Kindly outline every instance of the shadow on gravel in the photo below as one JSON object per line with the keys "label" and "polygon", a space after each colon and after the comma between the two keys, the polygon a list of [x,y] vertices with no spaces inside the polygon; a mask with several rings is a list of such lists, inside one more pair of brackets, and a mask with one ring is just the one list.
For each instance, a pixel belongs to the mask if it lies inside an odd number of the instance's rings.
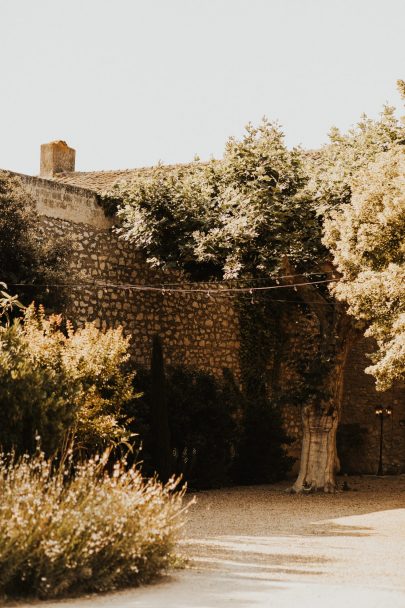
{"label": "shadow on gravel", "polygon": [[316,535],[347,537],[364,537],[368,536],[373,533],[373,529],[371,527],[351,526],[335,524],[324,524],[320,523],[318,524],[314,524],[313,529],[309,530],[309,534]]}
{"label": "shadow on gravel", "polygon": [[181,542],[190,557],[190,567],[202,570],[220,571],[239,579],[262,579],[270,581],[281,581],[292,576],[300,578],[308,575],[319,576],[323,574],[322,565],[333,561],[321,554],[317,554],[316,548],[303,545],[301,537],[276,537],[223,536],[207,539],[191,539]]}
{"label": "shadow on gravel", "polygon": [[[373,529],[362,526],[340,525],[336,523],[323,521],[308,526],[298,534],[261,536],[233,535],[226,535],[204,538],[184,539],[181,544],[189,558],[191,567],[200,570],[220,571],[238,579],[260,579],[269,581],[286,582],[292,580],[301,581],[308,577],[320,578],[325,572],[325,567],[330,572],[334,564],[347,549],[345,539],[364,538],[373,534]],[[333,551],[329,552],[332,545]]]}

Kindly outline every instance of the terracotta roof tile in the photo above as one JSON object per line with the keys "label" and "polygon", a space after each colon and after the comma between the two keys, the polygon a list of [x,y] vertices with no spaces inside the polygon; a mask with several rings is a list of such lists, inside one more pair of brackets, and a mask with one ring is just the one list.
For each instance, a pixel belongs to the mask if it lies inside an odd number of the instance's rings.
{"label": "terracotta roof tile", "polygon": [[[62,183],[91,190],[97,193],[102,193],[111,189],[117,183],[124,182],[128,182],[141,175],[150,173],[155,167],[144,167],[144,168],[120,170],[85,172],[78,172],[60,173],[55,175],[49,179]],[[192,165],[190,164],[166,165],[162,165],[162,168],[169,171],[181,167],[186,167]]]}

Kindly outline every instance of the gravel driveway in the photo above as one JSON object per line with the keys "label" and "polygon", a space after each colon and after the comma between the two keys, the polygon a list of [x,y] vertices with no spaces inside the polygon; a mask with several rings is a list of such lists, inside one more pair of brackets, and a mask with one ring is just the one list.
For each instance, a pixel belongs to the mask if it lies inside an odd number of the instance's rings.
{"label": "gravel driveway", "polygon": [[288,608],[296,605],[300,608],[352,608],[405,608],[405,476],[380,478],[368,477],[347,478],[351,491],[330,495],[291,496],[285,493],[286,484],[225,489],[198,493],[196,504],[191,507],[181,543],[181,552],[190,560],[187,569],[173,572],[155,585],[104,596],[29,605],[46,607],[95,608],[106,606],[125,608],[213,608],[226,606]]}

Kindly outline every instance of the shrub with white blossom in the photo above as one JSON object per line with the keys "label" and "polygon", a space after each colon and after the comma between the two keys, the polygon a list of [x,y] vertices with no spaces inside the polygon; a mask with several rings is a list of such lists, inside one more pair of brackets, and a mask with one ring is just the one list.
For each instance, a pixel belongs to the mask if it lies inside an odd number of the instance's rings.
{"label": "shrub with white blossom", "polygon": [[176,533],[181,523],[183,492],[176,492],[176,482],[172,480],[164,486],[153,479],[145,482],[136,468],[127,468],[124,461],[115,463],[112,470],[107,470],[109,452],[76,466],[73,473],[68,460],[59,464],[46,459],[40,450],[33,457],[26,455],[18,459],[10,455],[0,454],[0,593],[3,597],[30,595],[45,598],[83,592],[105,591],[146,582],[173,563]]}

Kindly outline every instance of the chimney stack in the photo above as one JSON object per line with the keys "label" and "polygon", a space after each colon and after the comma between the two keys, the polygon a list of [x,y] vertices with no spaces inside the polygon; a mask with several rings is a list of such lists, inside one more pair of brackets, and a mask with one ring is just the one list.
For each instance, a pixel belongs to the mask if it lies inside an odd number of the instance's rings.
{"label": "chimney stack", "polygon": [[68,146],[65,141],[60,140],[41,145],[40,173],[40,177],[49,178],[60,172],[75,172],[75,150]]}

